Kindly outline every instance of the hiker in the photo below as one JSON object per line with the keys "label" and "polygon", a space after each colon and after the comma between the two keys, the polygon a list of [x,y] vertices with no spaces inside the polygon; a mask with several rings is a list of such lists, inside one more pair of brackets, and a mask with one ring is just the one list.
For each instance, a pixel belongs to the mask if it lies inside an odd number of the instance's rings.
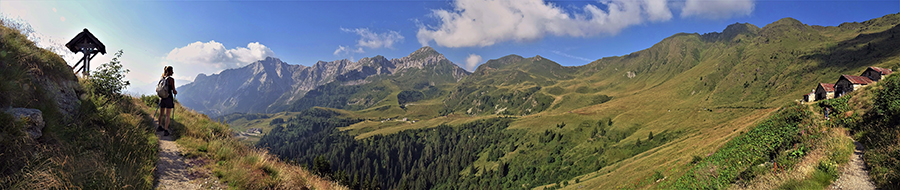
{"label": "hiker", "polygon": [[[169,127],[170,123],[170,116],[174,107],[174,95],[177,94],[177,90],[175,90],[175,80],[171,77],[173,74],[173,66],[165,66],[164,71],[162,75],[160,81],[165,80],[164,85],[168,87],[166,92],[168,96],[160,99],[159,105],[161,113],[158,119],[158,126],[157,131],[164,130],[164,136],[170,135],[170,131]],[[162,119],[165,118],[165,120]]]}

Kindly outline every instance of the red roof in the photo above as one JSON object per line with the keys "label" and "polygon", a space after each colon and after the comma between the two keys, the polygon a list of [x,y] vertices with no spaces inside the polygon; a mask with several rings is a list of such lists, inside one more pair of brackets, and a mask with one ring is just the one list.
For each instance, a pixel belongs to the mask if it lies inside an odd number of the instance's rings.
{"label": "red roof", "polygon": [[892,73],[892,71],[893,70],[884,68],[876,67],[869,67],[869,69],[871,69],[877,72],[878,72],[882,75],[888,75]]}
{"label": "red roof", "polygon": [[823,89],[827,92],[834,92],[835,90],[834,88],[834,84],[826,83],[820,83],[819,85],[823,87]]}
{"label": "red roof", "polygon": [[873,83],[873,81],[866,77],[860,76],[846,75],[842,75],[841,78],[845,78],[846,79],[853,84],[866,84]]}

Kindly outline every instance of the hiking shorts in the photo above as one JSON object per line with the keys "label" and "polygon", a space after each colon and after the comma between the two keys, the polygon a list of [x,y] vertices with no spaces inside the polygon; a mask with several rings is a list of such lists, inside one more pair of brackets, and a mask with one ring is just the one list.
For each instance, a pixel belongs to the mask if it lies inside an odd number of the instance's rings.
{"label": "hiking shorts", "polygon": [[172,96],[169,96],[171,97],[161,99],[160,102],[160,107],[163,108],[174,108],[174,100]]}

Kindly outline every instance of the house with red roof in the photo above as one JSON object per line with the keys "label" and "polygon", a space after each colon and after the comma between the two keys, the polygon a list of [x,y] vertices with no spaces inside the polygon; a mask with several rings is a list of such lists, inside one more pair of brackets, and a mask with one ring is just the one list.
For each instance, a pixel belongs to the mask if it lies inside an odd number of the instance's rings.
{"label": "house with red roof", "polygon": [[875,82],[867,77],[861,76],[846,75],[842,75],[839,79],[834,85],[835,94],[835,98],[839,97],[847,93],[857,90],[863,86],[873,83]]}
{"label": "house with red roof", "polygon": [[877,67],[869,67],[860,75],[868,78],[871,80],[876,82],[881,80],[882,79],[887,75],[892,74],[892,70],[890,69],[883,68]]}
{"label": "house with red roof", "polygon": [[835,84],[825,83],[819,83],[815,91],[815,95],[814,99],[817,100],[821,100],[830,99],[834,98],[835,88],[834,89]]}

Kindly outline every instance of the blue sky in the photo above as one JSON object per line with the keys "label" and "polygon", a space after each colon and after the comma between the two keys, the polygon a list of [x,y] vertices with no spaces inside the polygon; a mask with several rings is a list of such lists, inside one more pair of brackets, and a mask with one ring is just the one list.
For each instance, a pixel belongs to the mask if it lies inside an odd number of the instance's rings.
{"label": "blue sky", "polygon": [[[791,17],[811,25],[834,26],[844,22],[859,22],[900,12],[900,1],[829,1],[681,0],[677,1],[655,0],[555,1],[534,0],[366,1],[75,1],[34,1],[4,0],[0,3],[0,12],[4,17],[23,20],[33,27],[42,47],[58,48],[86,27],[105,44],[109,53],[94,59],[92,67],[109,61],[116,50],[124,49],[123,64],[131,70],[127,78],[133,83],[127,91],[134,94],[150,94],[164,65],[174,65],[179,85],[189,82],[199,73],[212,74],[228,68],[240,67],[267,56],[274,56],[288,63],[309,66],[320,60],[357,59],[379,55],[394,58],[402,57],[425,45],[431,46],[455,63],[468,70],[488,60],[512,54],[528,57],[540,55],[567,66],[582,65],[603,57],[623,55],[647,48],[667,37],[679,32],[694,33],[720,32],[729,24],[746,22],[762,27],[783,17]],[[63,57],[72,64],[78,60],[79,54],[64,53]]]}

